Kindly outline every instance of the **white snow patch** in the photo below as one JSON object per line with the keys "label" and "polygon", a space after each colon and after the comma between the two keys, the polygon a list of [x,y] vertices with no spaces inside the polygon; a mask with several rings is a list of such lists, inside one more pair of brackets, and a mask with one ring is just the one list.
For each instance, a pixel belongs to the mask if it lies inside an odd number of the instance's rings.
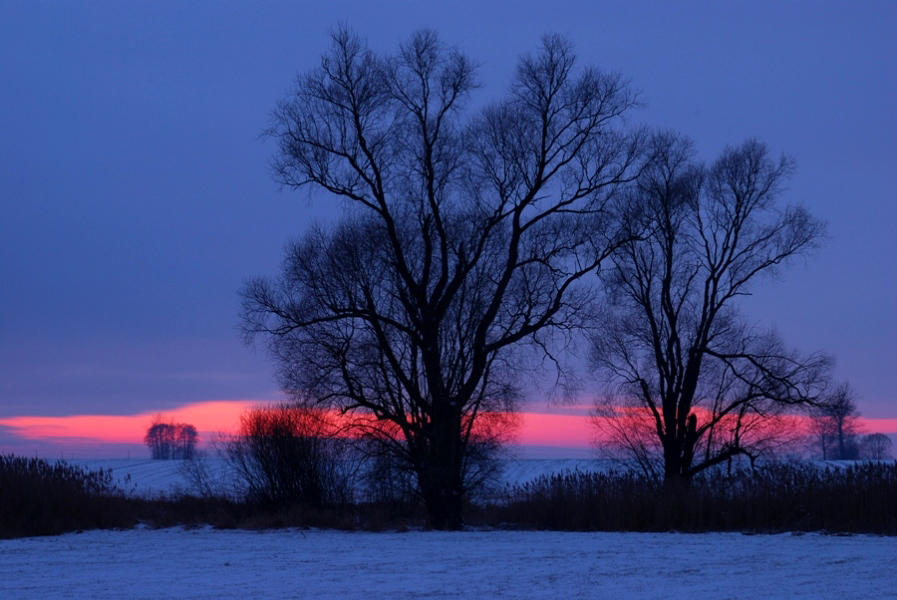
{"label": "white snow patch", "polygon": [[283,530],[260,532],[170,529],[159,530],[97,531],[53,537],[0,540],[0,598],[37,600],[66,597],[109,599],[330,598],[566,598],[896,598],[897,544],[893,538],[868,536],[783,535],[596,533],[493,531],[382,533]]}

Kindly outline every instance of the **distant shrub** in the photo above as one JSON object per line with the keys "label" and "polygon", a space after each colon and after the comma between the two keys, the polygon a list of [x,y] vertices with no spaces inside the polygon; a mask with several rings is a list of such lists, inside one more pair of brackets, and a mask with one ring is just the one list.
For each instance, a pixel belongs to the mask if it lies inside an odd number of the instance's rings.
{"label": "distant shrub", "polygon": [[41,459],[9,456],[0,456],[0,538],[59,534],[84,529],[127,527],[134,523],[123,494],[112,485],[112,471],[90,472],[60,461],[53,464]]}
{"label": "distant shrub", "polygon": [[144,442],[151,451],[152,459],[184,459],[188,460],[193,458],[198,440],[198,434],[196,429],[192,424],[165,422],[161,415],[156,415],[148,428]]}
{"label": "distant shrub", "polygon": [[[180,496],[191,496],[203,498],[215,498],[231,500],[238,500],[239,496],[234,479],[234,474],[225,461],[224,466],[214,464],[207,453],[201,450],[195,452],[191,458],[180,462],[177,466],[177,472],[187,483],[186,488],[181,488],[177,490]],[[221,445],[222,441],[213,439],[213,444]],[[229,440],[225,439],[224,444]]]}
{"label": "distant shrub", "polygon": [[366,519],[378,522],[374,529],[390,528],[386,523],[399,524],[412,515],[425,515],[423,502],[418,489],[416,475],[408,466],[406,461],[400,460],[395,453],[381,450],[379,444],[371,443],[361,447],[364,459],[359,478],[359,492],[356,497],[361,503],[360,508]]}

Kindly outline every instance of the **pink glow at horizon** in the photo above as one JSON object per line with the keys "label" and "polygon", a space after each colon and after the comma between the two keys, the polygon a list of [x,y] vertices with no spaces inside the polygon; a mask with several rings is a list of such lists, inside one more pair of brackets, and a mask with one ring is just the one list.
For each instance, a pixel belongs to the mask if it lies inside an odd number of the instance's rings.
{"label": "pink glow at horizon", "polygon": [[[233,432],[237,427],[240,417],[249,407],[265,403],[253,400],[236,401],[210,401],[191,404],[163,413],[149,412],[132,415],[78,415],[58,417],[34,416],[19,416],[0,419],[0,426],[9,428],[13,434],[25,440],[62,444],[95,443],[118,444],[142,444],[147,427],[156,415],[161,414],[164,419],[193,424],[201,434],[201,442],[208,442],[211,434],[217,432]],[[524,446],[550,446],[583,450],[589,448],[595,439],[595,432],[588,416],[588,410],[583,407],[571,407],[554,413],[532,412],[520,412],[520,427],[515,438],[515,443]],[[860,424],[864,432],[897,433],[897,418],[877,419],[860,417]]]}
{"label": "pink glow at horizon", "polygon": [[58,417],[30,416],[20,416],[0,419],[0,426],[10,427],[18,436],[31,440],[80,439],[110,443],[142,443],[147,428],[155,416],[160,415],[166,420],[193,424],[201,432],[226,432],[234,430],[238,425],[240,415],[251,406],[261,403],[257,401],[245,400],[241,401],[212,401],[189,404],[167,412],[149,412],[132,415],[77,415]]}

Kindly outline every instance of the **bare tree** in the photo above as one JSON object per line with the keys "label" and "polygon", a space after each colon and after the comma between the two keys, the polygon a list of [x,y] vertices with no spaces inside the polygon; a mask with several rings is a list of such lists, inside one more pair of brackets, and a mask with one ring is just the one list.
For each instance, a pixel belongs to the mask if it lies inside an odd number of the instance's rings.
{"label": "bare tree", "polygon": [[860,414],[855,403],[855,393],[847,382],[842,382],[833,388],[813,411],[811,427],[812,433],[817,441],[823,460],[855,460],[859,458],[860,449],[858,442],[859,429],[858,420]]}
{"label": "bare tree", "polygon": [[863,436],[860,443],[860,451],[861,457],[870,460],[883,460],[891,458],[891,449],[893,445],[892,441],[886,434],[880,433],[872,433]]}
{"label": "bare tree", "polygon": [[173,458],[187,460],[193,459],[198,439],[198,433],[195,427],[190,424],[177,424],[175,427],[175,440]]}
{"label": "bare tree", "polygon": [[[625,244],[613,257],[613,266],[599,273],[608,298],[593,338],[591,359],[608,386],[608,395],[599,407],[597,421],[629,436],[621,441],[645,462],[654,447],[661,452],[662,474],[667,483],[687,481],[697,472],[739,456],[755,458],[778,442],[773,418],[785,423],[788,409],[815,403],[831,362],[823,355],[802,356],[785,348],[777,335],[747,326],[738,315],[736,301],[747,295],[758,278],[776,274],[787,261],[816,247],[824,227],[801,207],[777,208],[775,201],[793,167],[789,159],[772,159],[764,145],[753,140],[727,150],[708,168],[695,162],[690,142],[676,135],[658,134],[653,141],[653,160],[640,177],[630,204],[640,209],[629,216],[644,237]],[[638,415],[639,431],[619,429],[633,414]]]}
{"label": "bare tree", "polygon": [[623,117],[636,101],[621,76],[578,67],[570,44],[558,36],[546,36],[537,54],[521,58],[508,97],[479,111],[468,110],[469,95],[477,86],[474,64],[460,52],[441,43],[432,31],[417,32],[395,54],[379,57],[354,33],[340,28],[319,68],[299,77],[295,91],[277,107],[269,134],[281,148],[274,164],[275,178],[288,187],[322,190],[346,200],[349,215],[335,228],[314,230],[290,247],[279,279],[251,281],[243,291],[242,323],[248,338],[263,337],[278,364],[282,387],[307,404],[333,407],[357,417],[356,423],[413,470],[433,528],[459,528],[464,500],[481,473],[471,451],[494,447],[505,430],[496,426],[516,406],[518,378],[527,358],[548,357],[552,335],[575,328],[579,309],[589,298],[577,285],[627,236],[617,226],[615,201],[620,188],[633,177],[641,157],[641,139],[626,130]]}
{"label": "bare tree", "polygon": [[193,457],[198,439],[198,433],[193,425],[173,422],[174,421],[165,422],[161,415],[157,415],[153,420],[148,429],[144,439],[145,444],[150,448],[153,459],[189,459]]}
{"label": "bare tree", "polygon": [[153,459],[169,459],[171,456],[171,452],[173,440],[173,424],[161,422],[161,417],[156,417],[148,429],[144,439],[145,444],[150,448]]}

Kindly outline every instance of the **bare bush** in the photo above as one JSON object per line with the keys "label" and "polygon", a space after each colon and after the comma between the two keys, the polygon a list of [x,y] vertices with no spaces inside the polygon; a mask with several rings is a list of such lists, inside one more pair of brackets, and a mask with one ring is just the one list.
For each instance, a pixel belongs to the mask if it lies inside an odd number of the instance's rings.
{"label": "bare bush", "polygon": [[358,458],[349,440],[338,436],[334,422],[321,412],[289,405],[275,405],[251,408],[242,416],[238,434],[222,441],[221,450],[223,457],[242,485],[242,490],[249,501],[276,508],[297,504],[319,507],[347,505],[353,501],[354,482],[359,466]]}
{"label": "bare bush", "polygon": [[[213,464],[206,451],[198,450],[193,454],[192,458],[181,462],[178,466],[178,472],[187,483],[187,489],[183,491],[185,495],[191,495],[209,499],[213,498],[234,500],[238,496],[233,476],[226,464],[220,465]],[[221,441],[213,438],[211,447],[220,449],[222,445]]]}

